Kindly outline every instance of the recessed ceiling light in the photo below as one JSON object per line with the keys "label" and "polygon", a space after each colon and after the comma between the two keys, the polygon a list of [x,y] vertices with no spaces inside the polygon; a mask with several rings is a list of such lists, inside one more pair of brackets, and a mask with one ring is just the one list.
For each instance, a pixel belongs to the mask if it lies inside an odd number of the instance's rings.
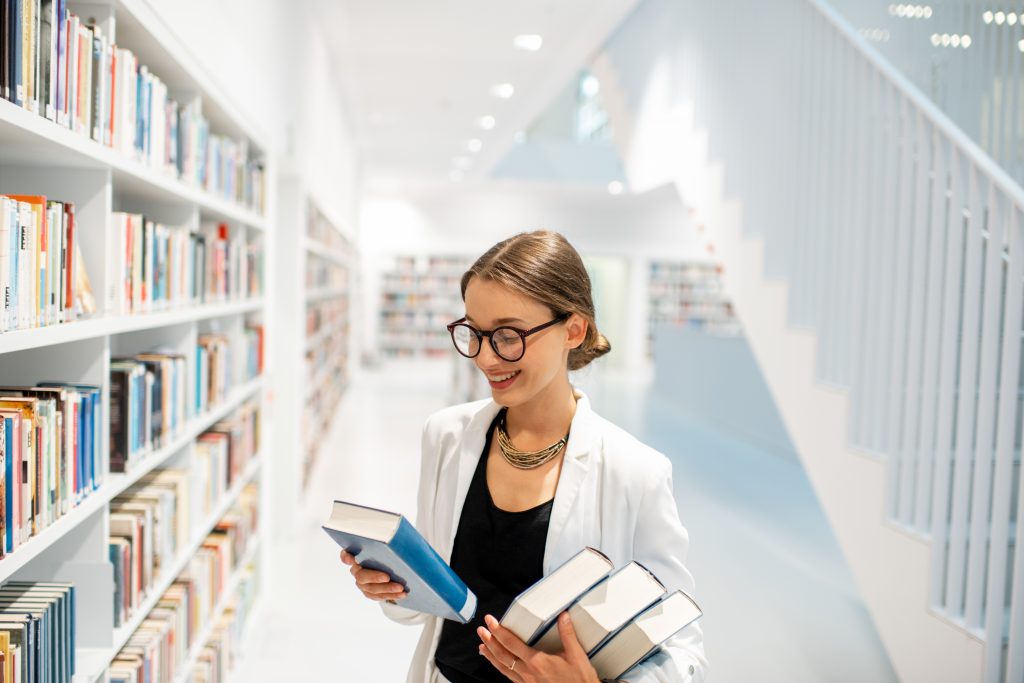
{"label": "recessed ceiling light", "polygon": [[495,118],[490,115],[485,115],[478,120],[478,124],[481,129],[486,130],[491,130],[495,128],[496,122]]}
{"label": "recessed ceiling light", "polygon": [[516,48],[528,51],[537,51],[542,48],[543,42],[542,36],[535,34],[523,34],[515,37],[514,41],[514,45]]}
{"label": "recessed ceiling light", "polygon": [[482,141],[479,139],[472,139],[468,141],[466,146],[468,150],[473,153],[477,153],[481,151],[482,147]]}
{"label": "recessed ceiling light", "polygon": [[509,99],[514,95],[515,89],[511,83],[502,83],[492,86],[490,91],[493,96],[503,99]]}
{"label": "recessed ceiling light", "polygon": [[618,195],[622,193],[624,188],[623,184],[619,181],[613,181],[608,184],[608,192],[613,195]]}

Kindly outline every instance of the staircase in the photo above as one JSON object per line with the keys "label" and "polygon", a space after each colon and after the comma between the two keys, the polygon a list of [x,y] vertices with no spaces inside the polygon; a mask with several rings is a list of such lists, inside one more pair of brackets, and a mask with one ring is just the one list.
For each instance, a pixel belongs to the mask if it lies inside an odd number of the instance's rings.
{"label": "staircase", "polygon": [[1024,681],[1024,553],[1021,535],[1022,311],[1024,292],[1024,191],[836,12],[818,0],[646,0],[593,61],[633,191],[643,191],[672,182],[725,268],[726,285],[759,363],[899,677],[907,681]]}

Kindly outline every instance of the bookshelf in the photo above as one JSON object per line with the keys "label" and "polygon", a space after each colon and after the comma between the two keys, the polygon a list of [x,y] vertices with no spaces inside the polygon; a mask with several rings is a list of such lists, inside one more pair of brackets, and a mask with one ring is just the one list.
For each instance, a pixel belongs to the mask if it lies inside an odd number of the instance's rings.
{"label": "bookshelf", "polygon": [[653,357],[653,340],[657,329],[662,326],[686,327],[721,336],[736,336],[741,334],[741,328],[731,303],[724,291],[721,276],[721,266],[710,261],[696,260],[675,261],[654,260],[649,263],[648,292],[648,315],[647,356]]}
{"label": "bookshelf", "polygon": [[[100,483],[76,504],[0,559],[0,581],[72,581],[76,587],[76,683],[108,682],[108,667],[170,586],[188,566],[206,538],[250,486],[255,486],[258,509],[267,501],[271,428],[265,413],[258,428],[261,445],[204,517],[191,519],[188,538],[178,538],[177,554],[161,568],[133,616],[117,629],[113,626],[114,571],[109,552],[111,506],[157,471],[193,469],[201,436],[250,405],[262,407],[269,391],[263,334],[272,332],[270,301],[263,279],[271,267],[274,197],[273,162],[265,136],[257,132],[144,0],[115,0],[107,3],[68,3],[69,12],[95,21],[109,42],[129,51],[167,87],[167,96],[183,107],[199,107],[210,134],[223,137],[224,150],[234,150],[237,166],[223,158],[213,174],[198,182],[173,164],[157,163],[0,98],[0,195],[37,195],[74,204],[81,257],[95,296],[96,311],[73,321],[0,333],[0,385],[29,385],[52,380],[93,385],[100,388],[98,432]],[[122,283],[123,267],[114,251],[121,237],[114,217],[120,213],[137,214],[182,234],[211,234],[214,241],[234,244],[247,265],[236,285],[217,292],[205,287],[171,304],[151,305],[146,312],[122,313],[113,294]],[[112,362],[155,350],[182,358],[184,372],[177,386],[185,398],[179,424],[162,435],[158,446],[140,448],[122,472],[110,471]],[[267,547],[264,514],[208,621],[211,630],[232,604],[236,590],[260,566]],[[227,348],[219,394],[200,408],[192,400],[211,380],[202,367],[202,340],[212,334],[224,338]],[[180,678],[183,682],[211,636],[209,630],[194,637]],[[232,262],[230,273],[243,272]],[[228,272],[218,265],[210,272]]]}
{"label": "bookshelf", "polygon": [[307,382],[302,427],[303,441],[302,488],[305,489],[337,407],[350,380],[352,349],[352,293],[355,287],[356,251],[351,241],[338,225],[332,222],[314,200],[309,198],[306,210],[305,258],[306,312],[304,348],[304,376]]}
{"label": "bookshelf", "polygon": [[461,277],[472,264],[472,258],[460,255],[445,254],[439,255],[394,256],[382,271],[380,283],[380,301],[378,350],[382,358],[447,358],[454,352],[446,325],[464,313],[460,290]]}
{"label": "bookshelf", "polygon": [[[297,174],[279,177],[277,216],[282,229],[273,239],[278,279],[273,295],[277,312],[275,371],[275,411],[281,429],[275,429],[275,451],[281,463],[275,470],[273,501],[276,509],[291,510],[299,503],[320,453],[332,445],[323,441],[351,379],[355,354],[355,325],[359,286],[358,259],[351,222],[338,217],[314,196],[306,179]],[[275,514],[274,533],[291,534],[289,518]]]}

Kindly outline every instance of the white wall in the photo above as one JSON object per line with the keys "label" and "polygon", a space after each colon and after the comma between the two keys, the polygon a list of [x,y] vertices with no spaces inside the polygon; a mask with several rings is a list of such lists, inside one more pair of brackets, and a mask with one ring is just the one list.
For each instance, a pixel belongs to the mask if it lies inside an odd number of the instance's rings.
{"label": "white wall", "polygon": [[640,195],[611,195],[602,188],[506,182],[491,182],[484,184],[455,184],[366,197],[361,210],[360,242],[367,276],[365,331],[368,348],[373,348],[378,314],[379,292],[375,275],[393,255],[415,253],[462,254],[475,258],[499,241],[520,232],[541,229],[560,231],[584,257],[620,257],[628,262],[627,317],[622,330],[602,330],[612,343],[614,353],[607,358],[610,365],[635,369],[645,366],[646,290],[647,262],[652,258],[701,258],[705,255],[673,188],[665,187]]}

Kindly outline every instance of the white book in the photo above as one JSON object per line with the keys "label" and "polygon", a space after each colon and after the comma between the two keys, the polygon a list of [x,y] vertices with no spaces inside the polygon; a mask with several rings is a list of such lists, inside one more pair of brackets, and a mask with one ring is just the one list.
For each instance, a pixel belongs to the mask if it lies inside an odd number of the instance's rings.
{"label": "white book", "polygon": [[123,307],[125,246],[124,245],[127,218],[124,213],[114,212],[110,218],[109,238],[110,242],[110,253],[108,258],[107,293],[107,300],[106,311],[108,315],[120,315],[126,312]]}
{"label": "white book", "polygon": [[[590,653],[597,649],[603,641],[665,594],[665,588],[657,578],[640,564],[634,561],[626,564],[583,594],[568,610],[577,638],[585,652]],[[556,653],[564,650],[557,624],[553,623],[544,631],[534,647],[548,653]]]}
{"label": "white book", "polygon": [[607,576],[613,570],[613,563],[602,552],[590,547],[586,547],[549,574],[515,598],[500,620],[501,625],[510,630],[527,644],[533,644],[537,638],[575,599]]}
{"label": "white book", "polygon": [[678,590],[669,594],[637,616],[618,632],[611,637],[589,658],[600,680],[621,678],[628,671],[658,650],[661,644],[701,616],[702,612],[695,602],[684,591]]}
{"label": "white book", "polygon": [[10,278],[10,232],[13,223],[16,230],[16,218],[12,210],[12,200],[5,197],[0,197],[0,289],[0,327],[0,331],[8,331],[9,327],[9,316],[11,308],[10,293],[11,295]]}
{"label": "white book", "polygon": [[19,202],[19,223],[21,234],[21,239],[19,245],[19,267],[18,280],[19,302],[19,328],[26,328],[35,326],[35,317],[36,303],[34,299],[37,288],[35,263],[36,259],[35,244],[35,220],[31,205],[25,202]]}

